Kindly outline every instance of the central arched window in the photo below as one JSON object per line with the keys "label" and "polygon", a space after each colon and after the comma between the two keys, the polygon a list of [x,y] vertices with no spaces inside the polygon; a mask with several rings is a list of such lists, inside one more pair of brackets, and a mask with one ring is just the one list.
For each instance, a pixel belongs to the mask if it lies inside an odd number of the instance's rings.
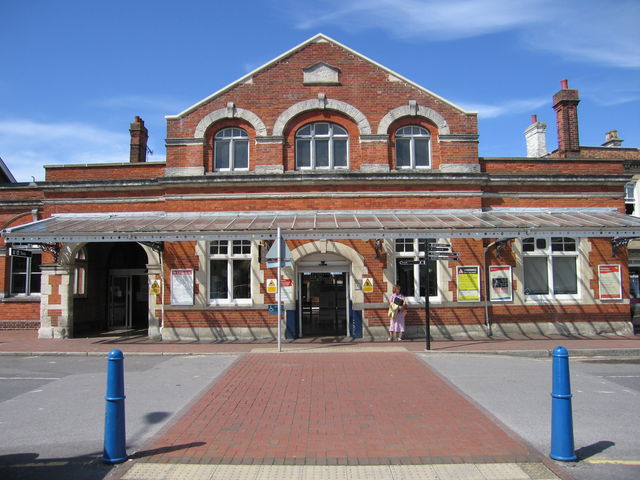
{"label": "central arched window", "polygon": [[249,142],[247,132],[242,129],[234,127],[230,127],[221,130],[215,134],[214,141],[214,171],[248,170],[249,164]]}
{"label": "central arched window", "polygon": [[419,126],[405,126],[397,130],[395,139],[396,157],[396,165],[398,169],[421,168],[430,168],[430,135],[427,129]]}
{"label": "central arched window", "polygon": [[296,168],[301,169],[317,169],[348,168],[348,133],[344,128],[334,123],[322,122],[305,125],[296,132]]}

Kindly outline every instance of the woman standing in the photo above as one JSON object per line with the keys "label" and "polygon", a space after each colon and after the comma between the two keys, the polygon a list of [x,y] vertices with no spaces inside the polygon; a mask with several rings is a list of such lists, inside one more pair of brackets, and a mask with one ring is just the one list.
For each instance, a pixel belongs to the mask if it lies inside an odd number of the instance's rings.
{"label": "woman standing", "polygon": [[390,312],[394,312],[390,317],[389,337],[387,341],[402,340],[402,335],[405,329],[406,301],[405,297],[401,293],[401,287],[398,285],[394,285],[390,299]]}

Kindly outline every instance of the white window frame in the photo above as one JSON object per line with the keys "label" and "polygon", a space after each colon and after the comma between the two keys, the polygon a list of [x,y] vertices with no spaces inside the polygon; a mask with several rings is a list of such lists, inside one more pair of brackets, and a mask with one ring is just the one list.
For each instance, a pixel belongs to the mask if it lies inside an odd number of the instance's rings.
{"label": "white window frame", "polygon": [[[521,243],[523,259],[523,287],[524,297],[526,301],[539,302],[543,302],[551,300],[558,301],[579,300],[581,296],[582,271],[580,257],[581,239],[576,237],[529,237],[534,239],[534,250],[529,252],[524,252],[524,246],[526,239],[522,239]],[[575,258],[576,266],[576,294],[554,294],[553,262],[554,258],[566,258],[569,257]],[[535,257],[547,259],[547,280],[548,294],[528,294],[526,290],[525,279],[526,274],[524,264],[524,257]],[[575,243],[575,251],[552,251],[552,238],[572,239]],[[544,248],[539,248],[537,242],[543,240],[547,243]]]}
{"label": "white window frame", "polygon": [[[395,147],[395,154],[396,168],[399,170],[414,169],[431,169],[432,162],[431,145],[431,135],[427,128],[418,125],[407,125],[401,127],[396,130],[395,139],[396,146]],[[415,139],[426,139],[428,143],[427,148],[428,161],[427,165],[416,165],[415,144]],[[410,163],[409,165],[399,165],[398,158],[398,153],[397,146],[398,138],[403,139],[409,139]],[[425,134],[419,133],[404,133],[403,130],[412,128],[418,128]]]}
{"label": "white window frame", "polygon": [[[394,255],[393,264],[395,283],[398,283],[397,272],[397,261],[403,259],[415,261],[424,260],[424,251],[423,240],[434,244],[437,240],[432,238],[424,239],[409,239],[397,239],[393,241],[393,249]],[[406,298],[408,303],[425,303],[425,297],[419,295],[420,289],[420,265],[416,263],[413,267],[413,295],[408,295],[408,292],[401,292]],[[429,295],[429,301],[441,301],[441,295],[439,286],[440,276],[438,261],[434,261],[434,265],[436,277],[435,288],[435,295]],[[405,246],[405,251],[399,253],[397,249],[400,242]]]}
{"label": "white window frame", "polygon": [[[315,122],[304,125],[297,130],[295,136],[295,164],[297,170],[344,170],[349,169],[350,160],[349,155],[349,137],[348,130],[341,125],[331,122]],[[328,140],[328,166],[316,166],[316,140]],[[346,165],[342,166],[335,166],[334,157],[335,150],[334,139],[346,140]],[[309,141],[309,166],[300,166],[299,159],[298,141]],[[318,125],[327,125],[329,134],[317,134],[315,131]],[[311,127],[311,135],[305,135],[300,133],[303,129]],[[335,133],[336,127],[344,132]]]}
{"label": "white window frame", "polygon": [[[225,171],[248,171],[250,163],[249,135],[245,130],[239,127],[227,127],[217,131],[213,138],[213,170],[218,172]],[[247,147],[247,156],[246,167],[235,167],[235,151],[234,144],[240,142],[246,143]],[[229,159],[228,157],[229,167],[227,168],[217,168],[217,145],[215,145],[221,143],[228,143],[229,145],[228,151]],[[230,137],[223,137],[222,135],[230,130],[232,134]],[[236,134],[236,130],[241,133]]]}
{"label": "white window frame", "polygon": [[[237,240],[220,240],[207,242],[207,266],[208,270],[207,283],[207,296],[209,305],[251,305],[253,293],[252,289],[251,268],[253,244],[250,240]],[[227,298],[211,298],[211,260],[222,261],[226,260],[227,264]],[[250,264],[249,276],[248,280],[249,298],[233,298],[233,263],[237,260],[248,260]],[[212,253],[212,245],[219,245],[223,243],[227,243],[227,253]],[[242,250],[249,249],[242,253],[233,253],[234,244],[242,245]]]}
{"label": "white window frame", "polygon": [[[33,274],[32,267],[33,256],[38,255],[40,256],[40,265],[42,260],[42,251],[26,247],[21,247],[19,248],[31,251],[32,255],[31,257],[24,257],[26,262],[25,273],[25,292],[14,292],[14,257],[9,257],[10,270],[9,275],[9,297],[39,297],[42,292],[31,292],[31,278]],[[41,271],[39,274],[41,279]]]}

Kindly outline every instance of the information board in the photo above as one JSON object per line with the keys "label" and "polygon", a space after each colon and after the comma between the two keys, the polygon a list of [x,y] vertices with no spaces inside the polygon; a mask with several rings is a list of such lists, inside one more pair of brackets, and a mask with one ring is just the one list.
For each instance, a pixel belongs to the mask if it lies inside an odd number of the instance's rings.
{"label": "information board", "polygon": [[480,276],[479,274],[480,266],[456,266],[457,276],[457,299],[461,302],[469,302],[480,301]]}
{"label": "information board", "polygon": [[621,269],[619,264],[613,264],[611,265],[598,265],[599,294],[601,300],[622,300]]}
{"label": "information board", "polygon": [[192,269],[176,269],[171,271],[171,305],[193,305],[194,301],[194,273]]}

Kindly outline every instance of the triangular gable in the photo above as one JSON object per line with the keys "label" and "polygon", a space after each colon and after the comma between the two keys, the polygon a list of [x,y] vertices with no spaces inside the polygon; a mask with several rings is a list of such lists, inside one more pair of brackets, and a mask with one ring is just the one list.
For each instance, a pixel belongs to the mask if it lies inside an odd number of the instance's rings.
{"label": "triangular gable", "polygon": [[229,90],[248,81],[254,76],[262,71],[267,69],[308,46],[313,43],[328,42],[337,46],[384,71],[389,75],[416,88],[429,95],[434,97],[462,113],[468,114],[476,112],[467,111],[399,74],[352,49],[321,33],[314,36],[270,61],[248,73],[234,82],[226,86],[176,115],[169,115],[164,117],[168,120],[181,118],[194,111],[215,98]]}

